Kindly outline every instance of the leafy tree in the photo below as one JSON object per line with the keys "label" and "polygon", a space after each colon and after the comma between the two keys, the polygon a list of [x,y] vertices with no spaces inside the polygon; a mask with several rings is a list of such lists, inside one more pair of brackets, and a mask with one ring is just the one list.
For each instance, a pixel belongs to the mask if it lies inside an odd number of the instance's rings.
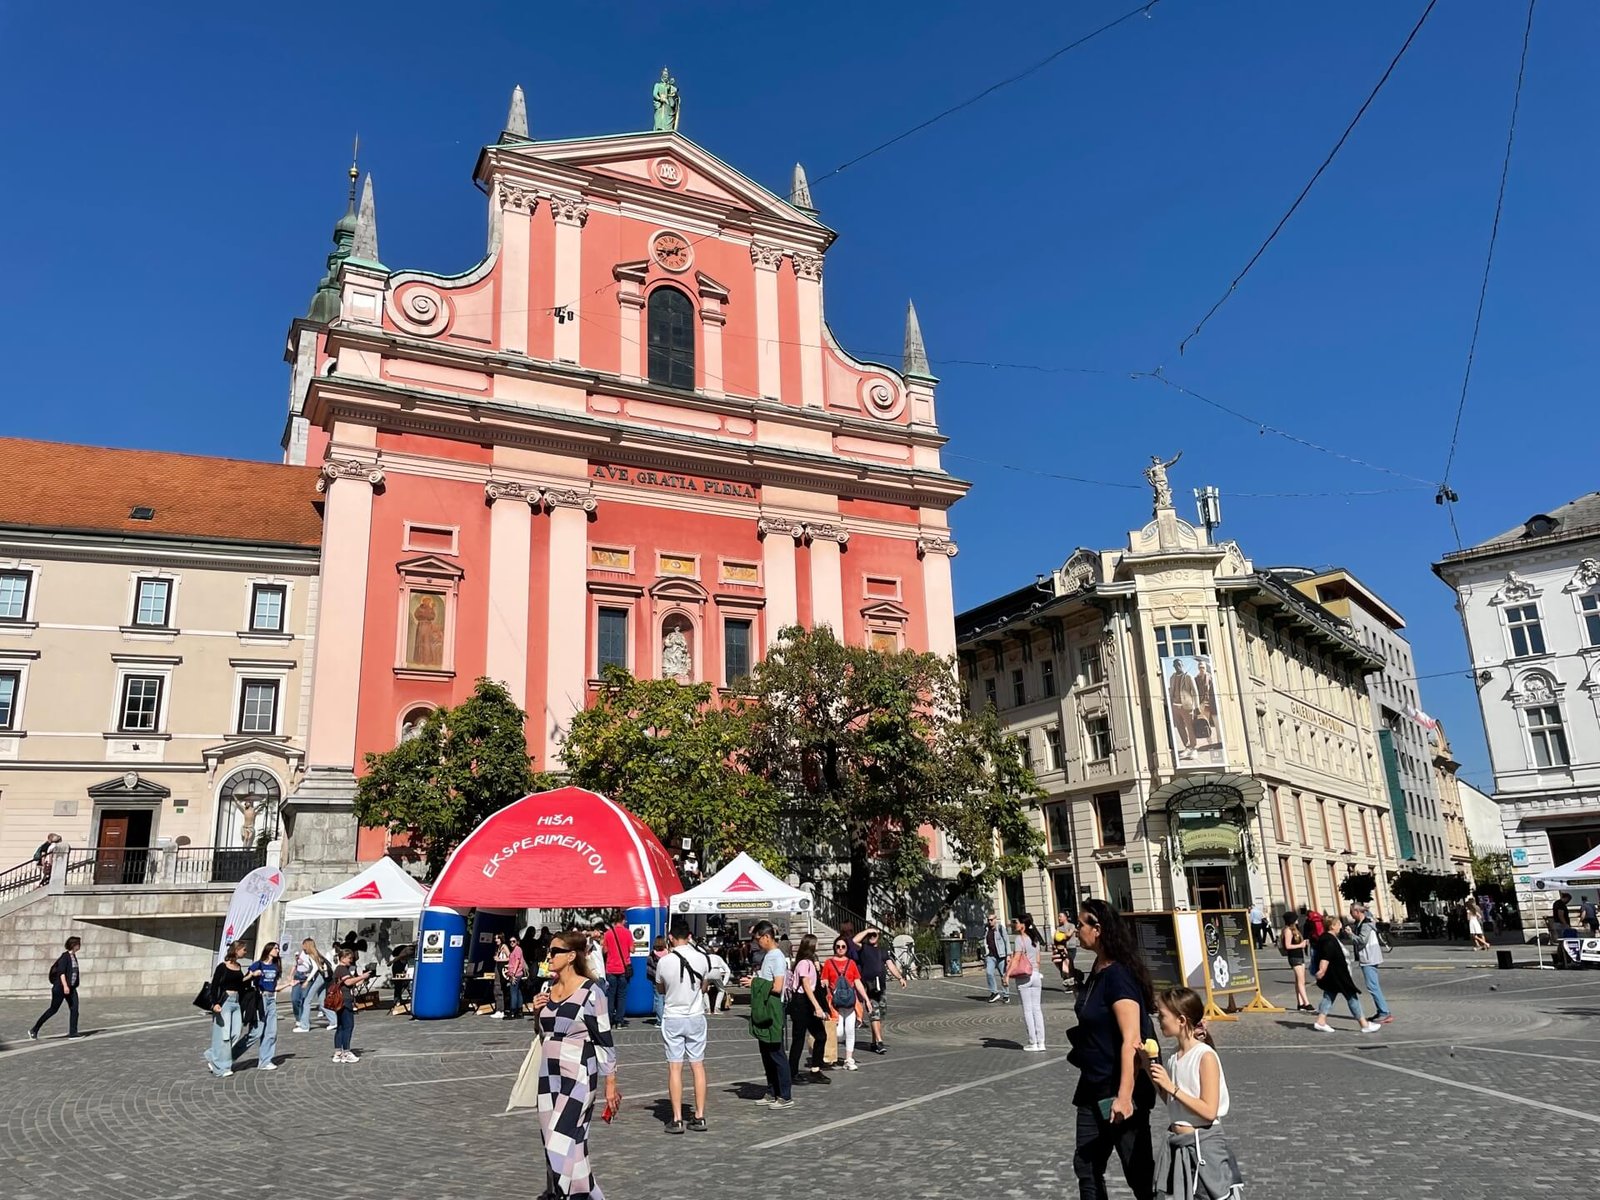
{"label": "leafy tree", "polygon": [[765,779],[742,768],[739,755],[751,739],[749,713],[740,705],[713,706],[710,685],[636,679],[624,670],[609,666],[595,704],[575,716],[562,747],[571,782],[609,796],[645,822],[668,846],[690,836],[708,867],[743,849],[775,871],[784,865],[778,849],[777,793]]}
{"label": "leafy tree", "polygon": [[751,674],[753,736],[748,761],[782,792],[784,845],[799,866],[847,859],[846,907],[863,914],[874,891],[893,905],[928,873],[923,826],[941,830],[951,854],[972,870],[1010,875],[1042,860],[1043,837],[1030,818],[1030,804],[1041,794],[1016,741],[1003,733],[993,712],[967,717],[951,660],[912,651],[889,653],[840,643],[829,628],[788,627]]}
{"label": "leafy tree", "polygon": [[1414,867],[1407,867],[1391,873],[1389,877],[1391,893],[1412,912],[1419,909],[1423,902],[1436,898],[1441,901],[1454,901],[1463,899],[1470,892],[1470,882],[1458,874],[1425,871]]}
{"label": "leafy tree", "polygon": [[1510,857],[1508,852],[1492,852],[1481,855],[1474,850],[1471,861],[1472,877],[1479,890],[1497,899],[1514,894]]}
{"label": "leafy tree", "polygon": [[533,771],[525,737],[525,716],[502,685],[486,678],[477,679],[473,696],[453,708],[433,711],[414,736],[386,752],[365,755],[366,772],[358,781],[354,808],[357,818],[365,825],[380,825],[409,837],[411,846],[426,859],[429,879],[434,878],[455,846],[490,814],[527,794],[550,786],[550,778]]}
{"label": "leafy tree", "polygon": [[1376,892],[1377,882],[1374,872],[1349,873],[1341,882],[1338,889],[1348,901],[1370,904]]}

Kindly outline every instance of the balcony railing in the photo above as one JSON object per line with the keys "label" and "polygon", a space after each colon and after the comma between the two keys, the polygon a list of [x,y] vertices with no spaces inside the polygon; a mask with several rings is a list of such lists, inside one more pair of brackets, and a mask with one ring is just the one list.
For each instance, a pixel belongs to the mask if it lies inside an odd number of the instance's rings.
{"label": "balcony railing", "polygon": [[[99,846],[71,850],[65,855],[67,887],[140,886],[188,888],[237,883],[251,871],[266,864],[265,849],[185,846],[159,847],[120,847]],[[1,888],[12,871],[0,878]]]}
{"label": "balcony railing", "polygon": [[16,895],[42,887],[45,882],[45,876],[39,864],[31,860],[0,872],[0,904]]}

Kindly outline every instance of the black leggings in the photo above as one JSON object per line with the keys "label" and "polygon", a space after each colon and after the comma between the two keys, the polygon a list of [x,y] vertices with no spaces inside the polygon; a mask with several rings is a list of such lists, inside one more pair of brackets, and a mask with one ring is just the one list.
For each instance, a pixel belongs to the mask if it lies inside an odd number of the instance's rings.
{"label": "black leggings", "polygon": [[64,1003],[69,1007],[69,1035],[77,1035],[79,1022],[79,1007],[78,992],[76,988],[69,992],[64,992],[61,986],[58,982],[52,986],[52,998],[50,1006],[38,1019],[32,1027],[32,1033],[36,1035],[41,1027],[54,1016]]}
{"label": "black leggings", "polygon": [[1117,1154],[1128,1186],[1136,1200],[1151,1200],[1154,1196],[1154,1157],[1150,1134],[1149,1110],[1135,1107],[1132,1117],[1113,1124],[1101,1118],[1097,1106],[1077,1108],[1076,1143],[1073,1166],[1079,1185],[1080,1200],[1107,1200],[1105,1172],[1113,1151]]}
{"label": "black leggings", "polygon": [[797,993],[789,999],[788,1010],[792,1030],[789,1057],[792,1071],[798,1072],[802,1064],[807,1034],[812,1038],[811,1068],[820,1068],[823,1060],[826,1037],[824,1022],[814,1011],[811,1000],[803,994]]}

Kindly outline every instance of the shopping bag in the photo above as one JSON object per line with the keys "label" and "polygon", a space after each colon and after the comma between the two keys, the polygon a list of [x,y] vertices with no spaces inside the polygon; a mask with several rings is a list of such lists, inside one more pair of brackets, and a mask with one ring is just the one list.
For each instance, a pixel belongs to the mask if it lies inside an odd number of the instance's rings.
{"label": "shopping bag", "polygon": [[505,1111],[509,1112],[521,1108],[532,1108],[537,1107],[539,1062],[542,1052],[542,1036],[536,1036],[531,1044],[514,1082]]}

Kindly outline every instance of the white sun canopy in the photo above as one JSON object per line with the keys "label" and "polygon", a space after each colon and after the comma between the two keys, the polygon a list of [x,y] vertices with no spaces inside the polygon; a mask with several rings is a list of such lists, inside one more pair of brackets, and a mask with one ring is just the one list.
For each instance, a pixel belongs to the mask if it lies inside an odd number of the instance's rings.
{"label": "white sun canopy", "polygon": [[285,906],[284,917],[285,922],[333,919],[418,919],[428,890],[399,866],[392,858],[385,856],[372,864],[358,875],[331,888],[290,902]]}
{"label": "white sun canopy", "polygon": [[814,901],[810,893],[785,884],[747,854],[741,852],[714,875],[694,888],[670,897],[669,909],[670,914],[725,914],[746,912],[809,913]]}
{"label": "white sun canopy", "polygon": [[1566,863],[1547,871],[1535,875],[1533,882],[1536,890],[1545,890],[1555,885],[1579,883],[1585,881],[1600,882],[1600,847],[1595,847]]}

